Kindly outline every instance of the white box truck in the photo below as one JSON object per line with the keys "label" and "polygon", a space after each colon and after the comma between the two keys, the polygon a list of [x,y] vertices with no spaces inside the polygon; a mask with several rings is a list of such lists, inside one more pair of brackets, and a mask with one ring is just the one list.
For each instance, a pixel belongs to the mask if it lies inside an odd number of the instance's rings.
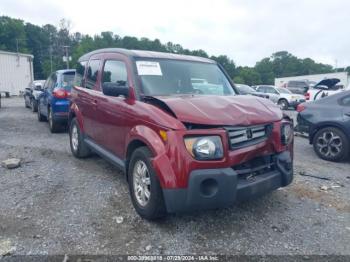
{"label": "white box truck", "polygon": [[8,52],[0,50],[0,94],[5,95],[3,94],[16,95],[20,95],[28,85],[28,84],[34,80],[33,71],[33,55],[28,54],[16,53]]}

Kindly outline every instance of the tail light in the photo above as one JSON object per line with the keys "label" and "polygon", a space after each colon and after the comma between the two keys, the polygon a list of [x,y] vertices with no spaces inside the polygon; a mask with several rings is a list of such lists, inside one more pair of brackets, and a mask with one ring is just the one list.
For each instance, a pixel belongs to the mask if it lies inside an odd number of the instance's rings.
{"label": "tail light", "polygon": [[71,95],[70,94],[67,90],[60,88],[59,89],[55,89],[53,92],[53,96],[56,98],[63,99],[67,98]]}
{"label": "tail light", "polygon": [[301,111],[305,110],[305,105],[304,104],[301,104],[297,105],[297,109],[296,107],[297,112],[303,112]]}
{"label": "tail light", "polygon": [[305,92],[305,96],[304,94],[306,100],[310,100],[310,93],[308,92],[306,94]]}

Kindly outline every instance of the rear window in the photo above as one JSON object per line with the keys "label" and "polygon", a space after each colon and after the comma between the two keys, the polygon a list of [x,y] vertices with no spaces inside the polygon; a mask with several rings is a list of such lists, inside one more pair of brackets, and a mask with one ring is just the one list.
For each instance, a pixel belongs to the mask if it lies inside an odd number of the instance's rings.
{"label": "rear window", "polygon": [[67,73],[63,73],[61,80],[61,82],[59,86],[60,86],[65,89],[69,91],[73,86],[74,84],[75,72],[65,72]]}

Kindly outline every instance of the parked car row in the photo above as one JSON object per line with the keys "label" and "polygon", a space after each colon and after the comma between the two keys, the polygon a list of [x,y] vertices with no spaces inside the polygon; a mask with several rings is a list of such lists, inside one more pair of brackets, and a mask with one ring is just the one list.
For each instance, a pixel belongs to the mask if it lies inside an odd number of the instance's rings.
{"label": "parked car row", "polygon": [[293,178],[293,121],[280,110],[296,106],[298,113],[298,129],[308,133],[317,155],[326,160],[338,161],[349,157],[350,116],[350,92],[342,92],[307,104],[303,95],[290,93],[289,89],[266,85],[255,86],[256,90],[246,85],[234,85],[224,70],[213,60],[198,57],[145,51],[136,51],[112,48],[93,51],[80,57],[76,70],[60,70],[52,73],[40,90],[37,100],[39,121],[48,120],[51,132],[57,132],[62,125],[69,126],[69,141],[72,154],[78,158],[86,158],[95,152],[122,170],[128,183],[132,203],[138,214],[145,219],[155,219],[169,213],[229,206],[235,202],[249,199],[290,184]]}
{"label": "parked car row", "polygon": [[298,94],[294,94],[285,88],[281,88],[270,85],[259,85],[251,87],[247,85],[239,84],[235,84],[235,85],[241,95],[252,95],[261,97],[266,98],[270,100],[279,106],[282,110],[286,110],[292,106],[295,110],[299,104],[305,102],[306,100],[304,96]]}
{"label": "parked car row", "polygon": [[[293,124],[291,119],[282,113],[279,107],[267,99],[258,96],[268,96],[251,90],[252,95],[242,95],[223,69],[214,61],[206,58],[146,51],[134,51],[122,49],[104,49],[91,52],[81,57],[75,71],[60,70],[52,74],[45,83],[38,100],[38,120],[49,120],[51,131],[56,131],[56,124],[67,121],[69,128],[69,137],[72,154],[78,158],[84,158],[96,153],[120,168],[126,176],[133,205],[140,216],[147,219],[155,219],[169,213],[229,206],[235,202],[256,197],[291,183],[293,176]],[[75,74],[75,81],[73,86],[72,74]]]}
{"label": "parked car row", "polygon": [[46,81],[42,80],[33,81],[25,90],[24,96],[25,106],[32,109],[33,112],[37,112],[38,121],[48,121],[50,130],[53,133],[60,131],[62,128],[66,127],[68,123],[69,105],[69,98],[71,89],[73,86],[75,75],[75,69],[71,70],[59,70],[51,74]]}

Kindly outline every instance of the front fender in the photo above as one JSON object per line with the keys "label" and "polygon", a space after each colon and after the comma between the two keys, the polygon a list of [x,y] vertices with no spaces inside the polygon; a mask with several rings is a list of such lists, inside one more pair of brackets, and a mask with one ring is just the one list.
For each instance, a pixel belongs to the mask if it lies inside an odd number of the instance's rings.
{"label": "front fender", "polygon": [[127,136],[126,140],[125,155],[125,160],[127,157],[126,155],[128,147],[133,141],[137,140],[143,142],[151,151],[153,156],[151,161],[159,179],[162,188],[169,185],[174,186],[176,185],[176,177],[172,168],[171,162],[166,154],[167,150],[167,144],[163,141],[158,133],[154,130],[146,126],[139,125],[132,128]]}

